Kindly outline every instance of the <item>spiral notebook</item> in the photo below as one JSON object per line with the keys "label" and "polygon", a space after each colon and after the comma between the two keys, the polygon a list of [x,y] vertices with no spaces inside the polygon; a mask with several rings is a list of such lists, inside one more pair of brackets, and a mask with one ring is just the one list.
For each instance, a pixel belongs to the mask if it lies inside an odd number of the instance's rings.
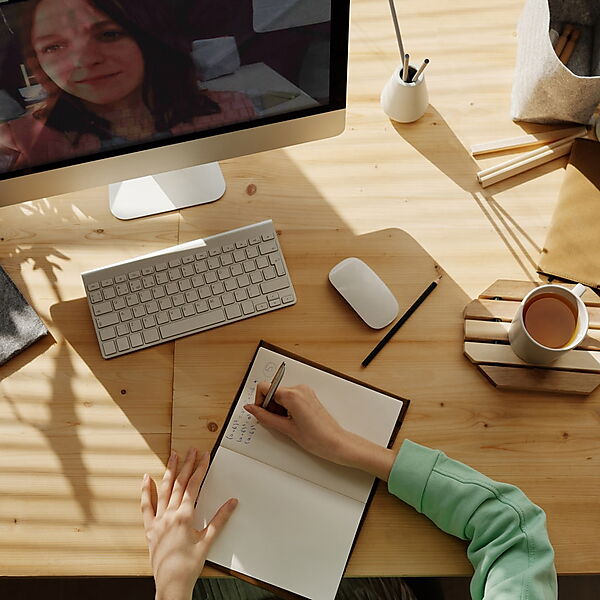
{"label": "spiral notebook", "polygon": [[248,369],[213,452],[211,465],[199,495],[194,525],[201,530],[229,497],[238,497],[239,505],[208,555],[209,563],[264,586],[287,592],[286,596],[322,600],[332,600],[335,596],[361,524],[375,489],[375,478],[363,472],[331,463],[307,453],[286,437],[268,431],[243,409],[243,404],[253,403],[257,381],[270,380],[281,362],[285,361],[286,371],[281,385],[288,387],[302,383],[312,387],[323,404],[343,427],[383,446],[391,446],[408,405],[408,400],[379,390],[265,343],[261,342]]}

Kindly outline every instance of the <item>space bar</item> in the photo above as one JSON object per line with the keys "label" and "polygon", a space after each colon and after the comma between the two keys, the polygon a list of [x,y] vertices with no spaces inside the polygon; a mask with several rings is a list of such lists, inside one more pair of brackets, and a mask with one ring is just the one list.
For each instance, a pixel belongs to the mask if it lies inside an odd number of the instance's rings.
{"label": "space bar", "polygon": [[167,338],[187,333],[196,331],[209,326],[214,325],[225,320],[225,315],[223,309],[218,309],[207,313],[198,315],[178,321],[166,324],[160,327],[161,337]]}

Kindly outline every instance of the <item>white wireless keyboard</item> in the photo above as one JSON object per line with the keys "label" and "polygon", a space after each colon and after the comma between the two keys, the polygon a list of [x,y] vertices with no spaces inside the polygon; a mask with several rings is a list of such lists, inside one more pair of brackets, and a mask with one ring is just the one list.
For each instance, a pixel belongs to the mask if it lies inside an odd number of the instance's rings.
{"label": "white wireless keyboard", "polygon": [[82,278],[102,356],[107,359],[288,306],[297,301],[272,221],[262,222],[169,248],[165,250],[83,273]]}

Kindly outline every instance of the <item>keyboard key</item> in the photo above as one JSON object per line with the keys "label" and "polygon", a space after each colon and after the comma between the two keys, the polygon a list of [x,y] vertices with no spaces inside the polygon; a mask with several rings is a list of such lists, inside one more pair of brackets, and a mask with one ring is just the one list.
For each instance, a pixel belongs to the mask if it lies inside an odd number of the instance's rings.
{"label": "keyboard key", "polygon": [[129,334],[129,326],[125,323],[120,323],[116,328],[117,334],[120,336],[124,336]]}
{"label": "keyboard key", "polygon": [[226,306],[231,304],[235,302],[235,300],[234,295],[229,292],[225,292],[221,297],[222,304]]}
{"label": "keyboard key", "polygon": [[250,260],[243,263],[244,271],[247,273],[249,273],[256,270],[256,266],[254,260]]}
{"label": "keyboard key", "polygon": [[156,282],[154,276],[147,276],[142,278],[142,283],[144,288],[146,289],[151,288],[156,285]]}
{"label": "keyboard key", "polygon": [[102,287],[107,287],[113,285],[114,282],[112,278],[108,278],[103,280],[102,281],[101,283]]}
{"label": "keyboard key", "polygon": [[114,287],[111,286],[104,289],[103,290],[104,299],[107,300],[111,300],[109,299],[115,298],[116,294]]}
{"label": "keyboard key", "polygon": [[94,291],[89,294],[90,301],[93,303],[97,303],[103,301],[104,299],[103,295],[101,291]]}
{"label": "keyboard key", "polygon": [[234,261],[237,263],[241,262],[245,260],[246,260],[246,255],[244,251],[242,250],[235,250],[233,254]]}
{"label": "keyboard key", "polygon": [[187,264],[182,267],[181,271],[183,276],[186,277],[190,277],[194,275],[195,271],[193,265],[191,265]]}
{"label": "keyboard key", "polygon": [[170,260],[168,263],[169,267],[173,268],[177,267],[181,265],[181,260],[178,258],[177,258]]}
{"label": "keyboard key", "polygon": [[243,274],[237,278],[238,286],[243,287],[250,285],[250,281],[248,275],[244,274]]}
{"label": "keyboard key", "polygon": [[112,340],[102,343],[103,350],[105,355],[110,355],[116,353],[116,346],[114,341]]}
{"label": "keyboard key", "polygon": [[254,246],[249,246],[251,247],[246,248],[246,253],[248,258],[250,259],[255,258],[259,256],[259,250]]}
{"label": "keyboard key", "polygon": [[214,295],[218,295],[222,294],[225,290],[224,286],[222,282],[217,282],[211,285],[211,290],[213,294]]}
{"label": "keyboard key", "polygon": [[135,270],[133,271],[128,273],[128,278],[131,280],[141,277],[141,273],[139,270]]}
{"label": "keyboard key", "polygon": [[154,300],[150,300],[145,306],[146,310],[148,314],[153,314],[159,311],[159,307],[157,302]]}
{"label": "keyboard key", "polygon": [[166,324],[160,327],[160,332],[163,338],[168,338],[201,329],[225,321],[225,314],[222,308],[216,310],[202,313],[173,323]]}
{"label": "keyboard key", "polygon": [[152,294],[155,299],[158,299],[164,297],[166,293],[163,286],[158,286],[152,289]]}
{"label": "keyboard key", "polygon": [[228,319],[232,319],[240,317],[242,314],[242,312],[238,304],[234,304],[229,306],[225,307],[226,314]]}
{"label": "keyboard key", "polygon": [[112,312],[112,305],[110,301],[106,302],[98,303],[93,305],[93,311],[95,316],[100,316]]}
{"label": "keyboard key", "polygon": [[116,342],[118,350],[122,352],[129,349],[130,347],[128,338],[118,338]]}
{"label": "keyboard key", "polygon": [[209,249],[209,256],[211,257],[215,257],[221,253],[221,249],[219,248],[213,248]]}
{"label": "keyboard key", "polygon": [[139,298],[138,300],[137,294],[131,294],[127,296],[126,297],[126,301],[128,306],[131,307],[136,305],[139,304]]}
{"label": "keyboard key", "polygon": [[200,298],[203,299],[210,297],[212,294],[211,290],[208,286],[204,286],[198,289],[198,290]]}
{"label": "keyboard key", "polygon": [[134,317],[138,318],[142,317],[146,314],[146,310],[144,306],[142,305],[137,305],[132,310]]}
{"label": "keyboard key", "polygon": [[173,268],[175,269],[170,269],[168,273],[169,274],[169,278],[171,281],[175,281],[181,278],[182,276],[181,269],[177,268]]}
{"label": "keyboard key", "polygon": [[194,267],[195,271],[199,274],[203,273],[208,270],[208,267],[205,259],[195,263]]}
{"label": "keyboard key", "polygon": [[280,276],[286,275],[285,274],[285,269],[282,262],[277,262],[275,266],[277,275]]}
{"label": "keyboard key", "polygon": [[197,312],[200,313],[204,312],[208,310],[208,304],[206,300],[200,300],[194,304],[195,307]]}
{"label": "keyboard key", "polygon": [[270,241],[272,242],[265,242],[260,244],[259,246],[259,250],[261,255],[269,254],[269,253],[277,251],[277,245],[275,241]]}
{"label": "keyboard key", "polygon": [[140,302],[146,303],[152,300],[152,295],[150,291],[148,290],[142,290],[139,294],[139,298]]}
{"label": "keyboard key", "polygon": [[270,307],[275,307],[281,305],[281,301],[278,297],[277,299],[273,299],[268,301]]}
{"label": "keyboard key", "polygon": [[212,257],[207,260],[207,265],[209,269],[214,270],[219,268],[220,266],[220,260],[216,257]]}
{"label": "keyboard key", "polygon": [[274,268],[275,267],[270,266],[265,269],[261,272],[266,280],[275,278],[276,276],[276,272]]}
{"label": "keyboard key", "polygon": [[194,262],[195,258],[193,255],[187,255],[183,257],[182,258],[182,263],[185,265],[189,265],[189,264]]}
{"label": "keyboard key", "polygon": [[238,240],[240,241],[236,241],[235,244],[236,248],[241,249],[241,248],[245,248],[248,244],[247,240]]}
{"label": "keyboard key", "polygon": [[156,316],[156,321],[158,325],[166,324],[169,320],[168,314],[164,312],[159,312]]}
{"label": "keyboard key", "polygon": [[154,268],[151,266],[147,266],[141,269],[141,271],[143,276],[147,276],[152,274],[154,272]]}
{"label": "keyboard key", "polygon": [[166,289],[167,294],[171,295],[175,294],[179,292],[179,287],[176,282],[171,282],[165,286],[165,291]]}
{"label": "keyboard key", "polygon": [[286,277],[280,277],[266,281],[260,284],[260,287],[263,294],[268,294],[272,292],[278,291],[290,287],[289,279]]}
{"label": "keyboard key", "polygon": [[184,292],[190,289],[191,289],[192,285],[189,279],[183,279],[178,282],[179,288],[181,292]]}
{"label": "keyboard key", "polygon": [[145,329],[150,328],[155,326],[156,322],[154,316],[150,315],[144,317],[142,321]]}
{"label": "keyboard key", "polygon": [[141,334],[137,333],[133,333],[133,334],[129,336],[130,343],[132,348],[138,347],[142,345],[143,343],[142,337]]}
{"label": "keyboard key", "polygon": [[202,275],[197,275],[193,277],[192,276],[191,280],[193,287],[199,287],[203,285],[204,285],[204,279]]}
{"label": "keyboard key", "polygon": [[155,265],[155,270],[158,272],[166,271],[168,268],[168,266],[166,262],[161,262]]}
{"label": "keyboard key", "polygon": [[264,242],[275,239],[274,238],[274,233],[270,232],[262,234],[262,238]]}
{"label": "keyboard key", "polygon": [[89,291],[94,291],[99,289],[100,287],[100,286],[99,282],[94,282],[87,285],[88,292]]}
{"label": "keyboard key", "polygon": [[233,252],[235,248],[233,244],[230,244],[223,246],[222,249],[224,253],[229,253]]}
{"label": "keyboard key", "polygon": [[273,300],[281,298],[280,297],[278,292],[272,292],[267,295],[267,299],[268,301]]}
{"label": "keyboard key", "polygon": [[160,336],[158,333],[158,329],[154,328],[155,329],[144,329],[143,333],[146,344],[151,344],[154,342],[158,342],[159,339],[160,341]]}
{"label": "keyboard key", "polygon": [[102,328],[107,327],[111,325],[116,325],[119,321],[118,315],[112,312],[106,315],[97,317],[96,322],[98,328]]}
{"label": "keyboard key", "polygon": [[161,310],[166,310],[172,307],[171,299],[168,297],[164,297],[166,298],[161,298],[159,301],[159,305]]}
{"label": "keyboard key", "polygon": [[137,279],[132,281],[131,281],[129,285],[131,292],[135,292],[140,291],[143,287],[141,280]]}
{"label": "keyboard key", "polygon": [[116,336],[115,327],[111,326],[99,330],[99,334],[100,338],[102,341],[106,341],[115,338]]}
{"label": "keyboard key", "polygon": [[242,274],[243,270],[242,266],[238,264],[234,264],[231,268],[231,272],[232,276],[236,277]]}
{"label": "keyboard key", "polygon": [[259,287],[256,285],[252,285],[247,288],[249,298],[254,298],[260,295],[261,293]]}
{"label": "keyboard key", "polygon": [[232,279],[225,280],[224,283],[225,289],[228,291],[232,291],[236,289],[238,287],[237,282],[235,279],[231,278]]}
{"label": "keyboard key", "polygon": [[293,302],[294,298],[291,294],[281,297],[282,303],[286,304],[292,302]]}
{"label": "keyboard key", "polygon": [[132,333],[138,332],[142,330],[143,329],[143,325],[141,321],[142,320],[137,319],[130,322],[130,328]]}
{"label": "keyboard key", "polygon": [[259,244],[261,240],[260,237],[256,236],[249,238],[249,242],[252,246],[253,245]]}
{"label": "keyboard key", "polygon": [[263,276],[261,272],[262,271],[255,271],[250,274],[250,279],[253,284],[255,284],[259,283],[263,280]]}
{"label": "keyboard key", "polygon": [[223,267],[217,270],[217,274],[219,279],[222,280],[228,279],[231,275],[230,270],[228,267]]}
{"label": "keyboard key", "polygon": [[191,304],[200,298],[196,289],[191,289],[193,290],[186,291],[185,295],[186,301],[187,302]]}
{"label": "keyboard key", "polygon": [[221,255],[220,259],[221,263],[223,266],[227,266],[231,265],[234,261],[233,262],[233,257],[231,253]]}
{"label": "keyboard key", "polygon": [[177,307],[182,305],[185,303],[185,299],[183,295],[183,294],[178,293],[180,294],[177,294],[173,295],[171,299],[174,307]]}
{"label": "keyboard key", "polygon": [[216,282],[218,278],[217,277],[216,273],[210,271],[206,273],[204,277],[207,284],[210,284]]}
{"label": "keyboard key", "polygon": [[269,266],[269,262],[267,258],[268,257],[259,256],[256,260],[257,267],[260,269],[263,269]]}
{"label": "keyboard key", "polygon": [[209,298],[208,302],[210,309],[215,309],[220,307],[221,306],[221,302],[219,298],[220,297],[213,297]]}
{"label": "keyboard key", "polygon": [[114,279],[116,284],[121,283],[123,283],[127,281],[127,279],[126,275],[122,274],[121,275],[117,275]]}
{"label": "keyboard key", "polygon": [[254,304],[252,301],[248,300],[243,302],[241,306],[242,310],[245,315],[252,314],[254,311]]}
{"label": "keyboard key", "polygon": [[114,310],[117,311],[124,309],[126,306],[126,302],[124,298],[120,297],[115,299],[112,302]]}
{"label": "keyboard key", "polygon": [[268,308],[268,304],[265,302],[260,302],[256,304],[255,307],[257,311],[261,311],[266,309]]}
{"label": "keyboard key", "polygon": [[168,274],[164,272],[160,272],[159,274],[158,272],[155,278],[157,284],[163,285],[169,282]]}
{"label": "keyboard key", "polygon": [[208,252],[206,251],[200,251],[196,253],[195,256],[197,260],[201,260],[207,258],[208,254]]}
{"label": "keyboard key", "polygon": [[182,318],[183,315],[181,309],[177,308],[172,308],[174,309],[169,310],[169,318],[173,321],[177,320]]}
{"label": "keyboard key", "polygon": [[195,314],[196,313],[195,309],[193,305],[185,305],[183,308],[183,313],[184,317],[189,317]]}
{"label": "keyboard key", "polygon": [[239,289],[235,291],[235,299],[239,302],[240,302],[247,299],[247,293],[245,289]]}

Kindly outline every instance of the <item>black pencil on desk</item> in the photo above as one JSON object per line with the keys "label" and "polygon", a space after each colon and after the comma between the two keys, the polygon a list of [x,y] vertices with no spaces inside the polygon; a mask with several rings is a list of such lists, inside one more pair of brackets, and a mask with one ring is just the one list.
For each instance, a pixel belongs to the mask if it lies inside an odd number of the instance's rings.
{"label": "black pencil on desk", "polygon": [[429,284],[429,285],[417,299],[406,311],[362,362],[361,365],[365,368],[387,343],[404,323],[405,323],[420,305],[435,288],[440,280],[441,276]]}

